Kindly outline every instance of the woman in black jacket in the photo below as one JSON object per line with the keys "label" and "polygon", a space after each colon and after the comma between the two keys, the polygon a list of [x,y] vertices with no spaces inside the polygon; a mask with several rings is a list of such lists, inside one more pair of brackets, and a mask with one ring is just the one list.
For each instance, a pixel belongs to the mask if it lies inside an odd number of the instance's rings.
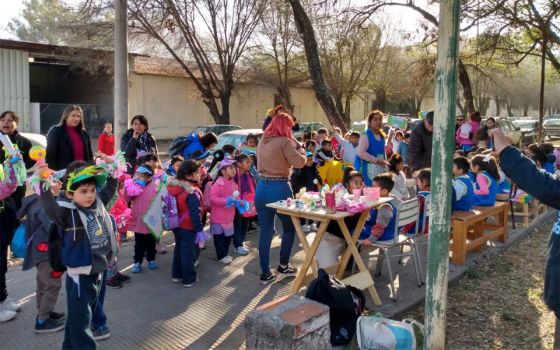
{"label": "woman in black jacket", "polygon": [[[0,116],[0,128],[1,132],[7,135],[12,143],[18,148],[23,157],[23,160],[26,168],[29,169],[33,167],[35,163],[29,156],[29,151],[32,146],[31,141],[21,135],[17,129],[19,121],[18,115],[12,111],[5,111]],[[21,206],[21,202],[26,193],[26,186],[22,185],[17,188],[15,192],[11,196],[17,209]],[[0,143],[0,164],[4,163],[6,157],[3,144]]]}
{"label": "woman in black jacket", "polygon": [[129,171],[131,173],[135,167],[139,152],[147,153],[151,153],[159,158],[156,142],[155,138],[148,132],[148,122],[146,117],[142,115],[136,115],[131,122],[131,128],[125,133],[121,139],[121,151],[123,151],[127,162],[130,166]]}
{"label": "woman in black jacket", "polygon": [[65,169],[68,165],[74,161],[78,161],[93,162],[93,154],[91,146],[90,138],[85,128],[83,113],[82,108],[76,105],[70,105],[64,110],[59,124],[51,128],[47,135],[46,161],[50,169],[57,170]]}

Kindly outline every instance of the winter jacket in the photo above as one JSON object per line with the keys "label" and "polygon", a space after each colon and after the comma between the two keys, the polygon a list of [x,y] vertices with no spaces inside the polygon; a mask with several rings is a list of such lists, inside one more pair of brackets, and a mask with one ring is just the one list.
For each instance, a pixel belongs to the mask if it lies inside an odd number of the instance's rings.
{"label": "winter jacket", "polygon": [[21,220],[25,217],[24,221],[26,233],[25,240],[31,243],[27,245],[26,254],[23,263],[22,270],[25,271],[33,268],[40,262],[48,260],[48,256],[49,238],[51,230],[55,229],[53,222],[48,216],[39,203],[39,197],[36,193],[24,198],[21,207],[17,214],[18,219]]}
{"label": "winter jacket", "polygon": [[[32,146],[32,142],[20,134],[16,129],[14,131],[9,137],[12,143],[17,146],[18,149],[23,157],[23,160],[26,168],[29,169],[33,167],[36,162],[29,157],[29,151]],[[22,200],[25,196],[27,186],[23,185],[19,186],[11,196],[15,203],[16,208],[20,208]],[[2,143],[0,143],[0,164],[3,164],[6,158],[6,155],[4,151],[4,147]]]}
{"label": "winter jacket", "polygon": [[473,139],[474,135],[476,135],[480,128],[480,122],[470,121],[472,122],[465,123],[458,128],[456,132],[456,143],[460,146],[472,146],[474,142],[473,143]]}
{"label": "winter jacket", "polygon": [[410,138],[409,151],[409,162],[413,170],[414,171],[419,170],[425,168],[431,167],[432,143],[432,132],[427,129],[424,122],[422,122],[414,129],[412,133]]}
{"label": "winter jacket", "polygon": [[132,174],[136,166],[136,160],[138,151],[142,151],[147,153],[151,153],[159,157],[158,152],[156,141],[154,137],[149,133],[145,132],[147,141],[145,145],[141,145],[138,139],[133,138],[133,131],[134,130],[130,129],[122,136],[120,148],[124,153],[125,158],[127,163],[130,165],[128,173]]}
{"label": "winter jacket", "polygon": [[99,135],[98,142],[98,152],[111,156],[115,154],[115,139],[114,134],[109,135],[104,132],[103,132]]}
{"label": "winter jacket", "polygon": [[117,199],[112,207],[109,212],[111,216],[112,215],[116,222],[118,232],[122,232],[126,233],[128,230],[128,225],[131,219],[131,211],[126,200],[123,195],[119,195]]}
{"label": "winter jacket", "polygon": [[213,184],[210,193],[211,215],[211,223],[214,224],[224,224],[222,225],[232,224],[235,214],[235,207],[226,208],[226,200],[233,195],[233,192],[239,190],[233,179],[227,180],[223,177],[220,176]]}
{"label": "winter jacket", "polygon": [[199,135],[195,133],[191,133],[187,138],[188,145],[183,149],[182,155],[185,160],[190,159],[192,159],[192,154],[197,151],[205,152],[205,147],[201,144]]}
{"label": "winter jacket", "polygon": [[203,195],[199,187],[194,186],[188,182],[174,179],[170,179],[167,184],[168,193],[176,198],[177,206],[180,219],[180,228],[197,232],[203,231],[204,227],[202,220],[204,213]]}
{"label": "winter jacket", "polygon": [[303,147],[296,149],[291,140],[285,137],[275,136],[263,136],[257,147],[257,165],[260,177],[283,178],[281,177],[290,178],[292,166],[296,168],[301,168],[305,165],[307,158]]}
{"label": "winter jacket", "polygon": [[128,229],[136,233],[147,234],[151,233],[150,229],[144,223],[143,219],[158,192],[159,184],[152,180],[145,186],[140,194],[134,195],[127,191],[126,185],[124,196],[126,201],[131,203],[131,216]]}
{"label": "winter jacket", "polygon": [[4,244],[6,241],[8,246],[11,241],[18,224],[16,217],[17,208],[14,200],[11,196],[16,189],[16,181],[15,172],[11,168],[9,176],[7,174],[4,181],[0,183],[0,204],[4,209],[0,213],[0,243]]}
{"label": "winter jacket", "polygon": [[[298,193],[302,188],[306,188],[306,192],[314,192],[318,190],[318,186],[321,184],[322,180],[316,167],[314,163],[312,166],[305,166],[301,169],[294,170],[294,171],[291,177],[292,187],[294,193]],[[317,184],[314,183],[314,180],[317,180]]]}
{"label": "winter jacket", "polygon": [[[72,142],[67,132],[64,128],[64,126],[54,126],[49,131],[47,135],[46,161],[50,169],[57,170],[66,169],[71,162],[75,161],[75,159],[73,151]],[[80,134],[84,147],[84,161],[89,162],[93,161],[93,154],[91,146],[90,138],[86,130],[79,129]]]}
{"label": "winter jacket", "polygon": [[[499,156],[500,166],[506,175],[523,190],[544,204],[552,207],[557,210],[560,209],[560,180],[545,172],[541,172],[530,159],[522,155],[518,149],[511,146],[503,150]],[[560,318],[560,211],[553,226],[548,246],[548,255],[545,274],[544,293],[544,299],[546,304],[555,314],[557,318]]]}
{"label": "winter jacket", "polygon": [[[72,201],[62,193],[55,199],[50,191],[45,191],[40,196],[40,204],[49,218],[58,226],[58,230],[63,234],[63,240],[61,250],[61,256],[62,264],[67,267],[68,274],[75,275],[90,275],[93,267],[93,251],[91,243],[88,237],[87,226],[87,218],[85,213]],[[118,182],[116,179],[109,177],[106,184],[97,194],[97,199],[93,206],[101,213],[104,222],[109,232],[110,251],[106,258],[107,262],[113,260],[117,251],[116,228],[112,219],[105,209],[105,205],[111,200],[117,188]]]}

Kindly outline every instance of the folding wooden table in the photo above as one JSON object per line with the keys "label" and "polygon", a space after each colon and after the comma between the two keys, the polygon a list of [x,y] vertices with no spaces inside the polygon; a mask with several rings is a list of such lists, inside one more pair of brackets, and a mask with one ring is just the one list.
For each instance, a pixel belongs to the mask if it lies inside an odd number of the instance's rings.
{"label": "folding wooden table", "polygon": [[[356,247],[356,243],[367,220],[371,209],[382,204],[390,201],[390,198],[381,198],[377,201],[371,202],[364,202],[369,209],[357,214],[341,211],[329,215],[324,208],[312,209],[298,209],[293,205],[289,207],[278,202],[268,204],[267,206],[277,210],[277,214],[289,216],[294,224],[296,233],[303,247],[306,257],[302,267],[299,270],[292,288],[292,293],[298,293],[303,284],[309,268],[313,270],[314,275],[317,276],[318,270],[318,266],[315,257],[319,244],[323,238],[326,231],[327,227],[331,221],[336,221],[340,227],[347,245],[347,247],[338,264],[325,268],[325,270],[331,274],[335,274],[340,280],[352,255],[358,268],[358,273],[342,279],[342,282],[353,286],[361,290],[367,290],[375,305],[380,305],[381,301],[374,286],[374,282],[370,272],[365,265]],[[314,239],[310,247],[302,228],[300,219],[309,219],[320,223]],[[344,221],[345,218],[354,215],[361,215],[352,235]]]}

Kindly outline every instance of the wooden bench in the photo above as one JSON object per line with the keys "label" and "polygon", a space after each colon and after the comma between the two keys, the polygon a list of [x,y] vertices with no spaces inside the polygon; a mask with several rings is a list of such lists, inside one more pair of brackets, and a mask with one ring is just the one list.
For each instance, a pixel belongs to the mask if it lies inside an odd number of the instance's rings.
{"label": "wooden bench", "polygon": [[[527,227],[541,214],[547,211],[547,206],[542,204],[538,200],[522,191],[518,190],[516,196],[512,198],[513,208],[513,216],[521,218],[523,220],[520,223],[522,227]],[[509,195],[504,193],[497,195],[496,199],[497,201],[509,203]]]}
{"label": "wooden bench", "polygon": [[[453,264],[462,265],[465,263],[467,251],[481,251],[484,247],[487,241],[493,240],[497,238],[502,242],[507,241],[508,229],[507,223],[508,209],[508,204],[504,202],[496,202],[495,206],[487,207],[476,207],[471,211],[466,212],[456,211],[452,213],[452,237],[453,241],[451,246],[452,256],[451,260]],[[494,222],[489,222],[488,219],[493,219]]]}

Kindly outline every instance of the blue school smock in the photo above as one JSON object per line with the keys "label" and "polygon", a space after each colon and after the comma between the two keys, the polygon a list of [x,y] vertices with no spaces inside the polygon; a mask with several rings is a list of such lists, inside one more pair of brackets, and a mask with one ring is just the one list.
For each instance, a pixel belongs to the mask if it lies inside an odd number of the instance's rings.
{"label": "blue school smock", "polygon": [[[397,208],[395,204],[394,205],[392,201],[388,203],[391,207],[393,211],[392,216],[388,224],[384,230],[384,232],[382,236],[378,238],[378,241],[385,241],[389,240],[394,239],[395,225],[396,224]],[[368,239],[371,235],[371,229],[375,226],[378,212],[377,208],[370,210],[370,218],[366,222],[365,226],[360,235],[359,240],[363,240]]]}
{"label": "blue school smock", "polygon": [[458,183],[466,188],[466,194],[462,198],[458,200],[455,192],[455,188],[453,186],[453,193],[452,210],[463,211],[470,211],[472,208],[474,200],[474,188],[473,183],[468,175],[465,175],[457,177],[453,180],[453,183]]}
{"label": "blue school smock", "polygon": [[[473,205],[478,206],[492,206],[495,204],[497,192],[498,192],[498,188],[497,181],[485,171],[479,174],[483,176],[489,181],[489,194],[485,195],[474,195]],[[478,185],[475,181],[475,188],[478,189]]]}
{"label": "blue school smock", "polygon": [[[386,159],[385,152],[385,140],[382,136],[380,140],[376,139],[372,131],[369,128],[363,135],[367,135],[368,139],[368,146],[367,153],[377,158],[379,155],[383,155],[383,159]],[[366,186],[372,186],[372,179],[368,175],[368,166],[369,162],[362,160],[357,154],[354,165],[357,170],[363,175]]]}

